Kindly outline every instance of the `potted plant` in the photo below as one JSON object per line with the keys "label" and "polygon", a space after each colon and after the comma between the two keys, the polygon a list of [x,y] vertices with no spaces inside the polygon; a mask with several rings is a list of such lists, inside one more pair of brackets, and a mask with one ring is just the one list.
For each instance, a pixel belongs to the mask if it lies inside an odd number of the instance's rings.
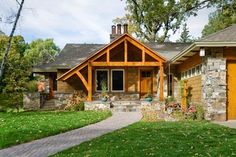
{"label": "potted plant", "polygon": [[105,102],[107,101],[109,97],[107,93],[107,84],[105,80],[102,80],[101,83],[101,90],[102,88],[101,97],[102,95],[101,99],[104,103]]}

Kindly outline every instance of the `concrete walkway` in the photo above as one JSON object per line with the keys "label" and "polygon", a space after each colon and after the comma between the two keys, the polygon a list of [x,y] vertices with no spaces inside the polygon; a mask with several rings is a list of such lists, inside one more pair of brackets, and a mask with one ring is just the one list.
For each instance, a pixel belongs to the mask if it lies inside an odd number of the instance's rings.
{"label": "concrete walkway", "polygon": [[225,126],[231,128],[235,128],[236,130],[236,120],[228,120],[230,121],[216,122],[217,121],[213,122],[213,123]]}
{"label": "concrete walkway", "polygon": [[74,130],[68,132],[53,136],[37,140],[23,144],[0,150],[0,157],[45,157],[74,146],[102,135],[113,131],[129,125],[140,120],[142,116],[140,112],[114,112],[112,116],[112,117],[102,121],[95,124],[90,125]]}

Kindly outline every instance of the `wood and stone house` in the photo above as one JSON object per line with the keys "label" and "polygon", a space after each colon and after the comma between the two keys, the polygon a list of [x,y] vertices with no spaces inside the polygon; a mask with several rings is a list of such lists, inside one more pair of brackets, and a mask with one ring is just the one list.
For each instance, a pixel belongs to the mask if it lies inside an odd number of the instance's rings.
{"label": "wood and stone house", "polygon": [[105,82],[107,91],[113,101],[118,100],[140,100],[147,94],[151,94],[154,98],[154,100],[163,101],[165,97],[170,96],[174,97],[180,102],[188,96],[191,102],[203,104],[206,112],[206,118],[210,120],[225,120],[236,119],[236,100],[233,95],[236,91],[236,24],[223,30],[208,36],[194,43],[178,43],[166,42],[162,43],[150,42],[142,43],[127,33],[127,25],[124,25],[122,29],[120,25],[112,26],[111,42],[107,44],[67,44],[56,58],[54,62],[34,67],[33,72],[45,75],[49,82],[51,97],[64,97],[71,94],[76,90],[80,90],[86,93],[88,101],[98,100],[102,89],[102,82]]}

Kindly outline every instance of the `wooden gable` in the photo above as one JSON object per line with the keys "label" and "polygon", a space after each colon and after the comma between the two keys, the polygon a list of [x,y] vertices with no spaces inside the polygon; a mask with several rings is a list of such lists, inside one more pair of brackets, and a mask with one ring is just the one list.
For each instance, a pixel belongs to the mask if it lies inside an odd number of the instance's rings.
{"label": "wooden gable", "polygon": [[79,76],[84,83],[84,79],[80,74],[80,70],[84,68],[88,68],[89,63],[93,67],[100,66],[159,66],[163,64],[166,60],[165,58],[159,55],[154,51],[149,48],[129,35],[125,34],[120,37],[109,44],[97,52],[93,55],[89,57],[84,61],[67,72],[57,79],[65,81],[66,80],[75,74]]}

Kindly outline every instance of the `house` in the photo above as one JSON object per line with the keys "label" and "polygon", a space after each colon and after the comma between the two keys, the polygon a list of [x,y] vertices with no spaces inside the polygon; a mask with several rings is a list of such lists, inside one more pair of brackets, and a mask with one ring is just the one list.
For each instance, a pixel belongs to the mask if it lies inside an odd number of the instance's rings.
{"label": "house", "polygon": [[101,44],[67,44],[58,56],[54,62],[34,67],[33,72],[45,75],[49,80],[50,90],[55,92],[50,92],[52,97],[56,97],[56,95],[63,95],[71,93],[75,90],[83,90],[87,95],[88,101],[98,100],[102,89],[102,82],[105,82],[105,86],[110,96],[120,100],[140,100],[147,94],[152,94],[155,100],[163,101],[166,96],[174,96],[178,101],[182,101],[182,108],[186,103],[187,99],[195,103],[202,103],[206,111],[206,118],[210,120],[225,120],[236,119],[236,100],[233,94],[236,90],[236,25],[233,25],[223,30],[208,36],[194,43],[175,43],[167,42],[162,44],[153,42],[143,43],[137,40],[127,33],[127,25],[124,25],[122,30],[122,25],[112,26],[111,42],[105,45]]}

